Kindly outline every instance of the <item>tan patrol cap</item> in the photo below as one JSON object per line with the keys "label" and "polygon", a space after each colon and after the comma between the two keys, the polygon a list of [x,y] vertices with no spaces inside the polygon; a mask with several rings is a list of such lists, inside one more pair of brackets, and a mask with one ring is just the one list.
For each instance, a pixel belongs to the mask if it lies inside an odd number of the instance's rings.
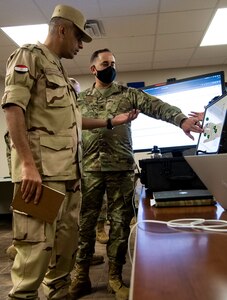
{"label": "tan patrol cap", "polygon": [[54,17],[60,17],[68,20],[74,23],[75,26],[81,30],[83,34],[82,39],[85,42],[91,42],[92,40],[91,36],[86,33],[85,28],[86,22],[85,18],[82,13],[78,10],[72,7],[65,5],[61,5],[61,4],[56,6],[52,15],[51,19]]}

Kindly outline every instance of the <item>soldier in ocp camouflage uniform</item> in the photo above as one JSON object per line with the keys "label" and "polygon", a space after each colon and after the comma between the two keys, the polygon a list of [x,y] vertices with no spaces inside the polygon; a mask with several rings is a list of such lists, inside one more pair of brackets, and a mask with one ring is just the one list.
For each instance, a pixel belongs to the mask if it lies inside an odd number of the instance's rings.
{"label": "soldier in ocp camouflage uniform", "polygon": [[139,90],[122,86],[113,82],[116,74],[115,67],[115,57],[107,48],[94,52],[91,58],[91,71],[95,76],[95,82],[92,87],[80,93],[78,101],[83,116],[97,118],[108,118],[108,129],[95,129],[83,132],[83,168],[82,191],[82,203],[80,219],[80,231],[79,248],[76,259],[75,276],[72,283],[72,294],[79,296],[91,293],[91,283],[89,277],[89,267],[95,243],[95,227],[102,203],[103,195],[107,191],[108,206],[108,216],[110,224],[109,240],[107,244],[107,253],[109,260],[109,275],[108,286],[109,290],[115,293],[116,299],[128,299],[129,290],[122,281],[122,269],[126,257],[128,238],[130,231],[130,222],[133,216],[134,173],[135,165],[133,155],[130,123],[112,129],[111,119],[116,115],[136,107],[143,113],[151,117],[165,121],[181,127],[187,135],[191,136],[189,131],[202,132],[201,128],[196,125],[197,119],[189,119],[177,108]]}
{"label": "soldier in ocp camouflage uniform", "polygon": [[[21,184],[21,189],[24,201],[33,201],[38,204],[42,189],[41,183],[66,194],[55,221],[51,224],[17,211],[13,211],[13,238],[17,254],[14,261],[11,273],[13,287],[9,294],[9,299],[38,299],[38,288],[42,282],[47,299],[69,299],[68,288],[71,280],[70,273],[74,264],[78,241],[78,220],[80,205],[81,149],[81,127],[85,128],[106,127],[107,120],[82,119],[77,103],[76,94],[60,61],[62,57],[72,59],[83,46],[83,42],[91,42],[91,37],[84,31],[85,19],[81,12],[71,7],[63,5],[57,5],[54,11],[50,23],[48,36],[44,44],[26,45],[16,50],[8,59],[4,93],[2,103],[12,144],[11,151],[11,160],[12,180],[15,184],[15,193]],[[130,112],[116,117],[113,121],[118,125],[136,118],[137,113]],[[51,209],[46,203],[46,210]]]}

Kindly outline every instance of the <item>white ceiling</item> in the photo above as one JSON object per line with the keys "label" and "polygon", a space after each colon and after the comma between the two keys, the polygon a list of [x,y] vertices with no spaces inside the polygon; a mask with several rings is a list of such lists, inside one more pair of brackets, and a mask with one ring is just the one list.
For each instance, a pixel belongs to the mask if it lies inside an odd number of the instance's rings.
{"label": "white ceiling", "polygon": [[[121,72],[129,71],[163,69],[174,68],[184,68],[198,66],[218,65],[227,64],[227,45],[203,47],[198,47],[212,18],[218,7],[227,7],[227,0],[64,0],[0,0],[0,27],[6,26],[44,23],[48,23],[50,17],[55,6],[60,3],[70,5],[79,9],[83,12],[87,19],[96,19],[102,21],[105,31],[105,35],[100,38],[96,38],[89,44],[84,43],[84,49],[72,60],[62,60],[70,75],[89,74],[89,60],[93,51],[103,48],[108,48],[115,54],[117,61],[117,70]],[[0,30],[0,76],[5,76],[5,64],[8,57],[17,46]]]}

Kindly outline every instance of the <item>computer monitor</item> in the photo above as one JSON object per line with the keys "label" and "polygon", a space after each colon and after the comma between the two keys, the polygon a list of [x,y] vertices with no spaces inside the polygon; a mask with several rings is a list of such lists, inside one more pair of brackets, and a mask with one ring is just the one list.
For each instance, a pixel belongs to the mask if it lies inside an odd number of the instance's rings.
{"label": "computer monitor", "polygon": [[[144,87],[142,90],[149,94],[153,95],[164,101],[181,108],[182,112],[187,115],[192,111],[197,111],[199,112],[204,111],[204,107],[216,96],[221,96],[225,91],[225,87],[224,72],[222,71],[212,73],[166,82]],[[161,149],[162,153],[169,152],[178,152],[182,150],[189,149],[193,147],[195,152],[199,136],[198,134],[193,134],[194,138],[194,141],[184,134],[180,128],[169,123],[152,118],[140,113],[137,119],[132,122],[132,139],[134,152],[140,152],[149,151],[155,144]]]}
{"label": "computer monitor", "polygon": [[219,97],[208,104],[205,110],[202,127],[203,125],[204,132],[200,134],[199,138],[196,152],[198,155],[202,154],[206,154],[227,153],[227,119],[226,115],[227,105],[227,94],[222,95],[224,96]]}

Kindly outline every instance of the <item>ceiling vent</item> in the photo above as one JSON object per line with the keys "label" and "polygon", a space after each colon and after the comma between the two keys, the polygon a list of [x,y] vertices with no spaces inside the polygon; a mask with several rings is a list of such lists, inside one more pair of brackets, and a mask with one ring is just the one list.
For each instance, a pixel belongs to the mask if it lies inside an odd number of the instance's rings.
{"label": "ceiling vent", "polygon": [[101,21],[97,20],[87,20],[85,28],[86,32],[93,38],[100,38],[104,36],[105,34],[104,26],[103,25]]}

